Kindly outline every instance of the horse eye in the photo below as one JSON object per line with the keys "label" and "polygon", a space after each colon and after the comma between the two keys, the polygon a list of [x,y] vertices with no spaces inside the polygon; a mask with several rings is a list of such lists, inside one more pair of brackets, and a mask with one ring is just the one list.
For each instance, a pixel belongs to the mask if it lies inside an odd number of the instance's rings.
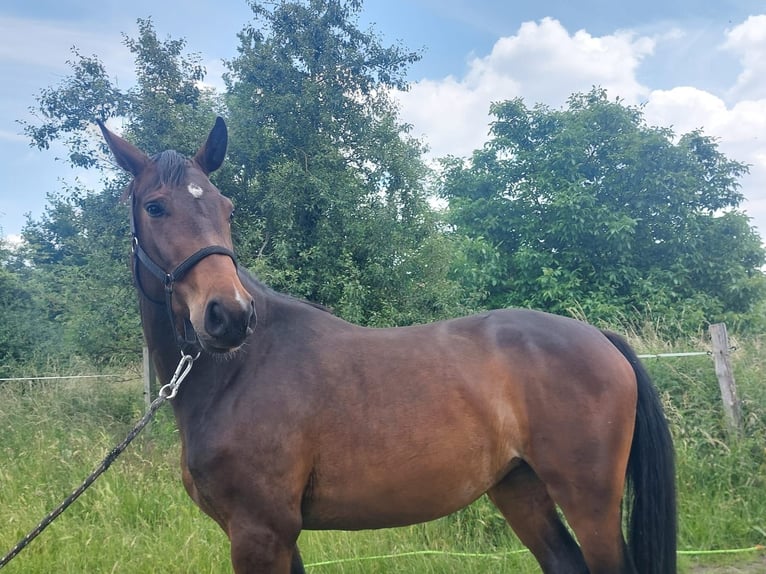
{"label": "horse eye", "polygon": [[233,207],[232,210],[229,216],[229,222],[231,222],[234,220],[235,210]]}
{"label": "horse eye", "polygon": [[159,217],[165,214],[165,210],[163,206],[159,203],[155,202],[151,202],[145,205],[145,210],[149,216],[154,218]]}

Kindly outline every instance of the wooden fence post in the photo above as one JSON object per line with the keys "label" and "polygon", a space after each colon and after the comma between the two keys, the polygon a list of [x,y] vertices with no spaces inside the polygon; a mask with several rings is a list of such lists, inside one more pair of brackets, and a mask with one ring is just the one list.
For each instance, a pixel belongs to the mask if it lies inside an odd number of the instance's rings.
{"label": "wooden fence post", "polygon": [[709,328],[712,345],[713,358],[722,398],[724,410],[729,428],[735,435],[742,432],[742,421],[741,404],[738,397],[729,355],[730,347],[725,323],[711,324]]}
{"label": "wooden fence post", "polygon": [[151,404],[155,397],[155,392],[157,391],[156,376],[153,362],[151,359],[147,346],[143,346],[142,350],[143,362],[143,372],[144,392],[144,396],[147,409]]}

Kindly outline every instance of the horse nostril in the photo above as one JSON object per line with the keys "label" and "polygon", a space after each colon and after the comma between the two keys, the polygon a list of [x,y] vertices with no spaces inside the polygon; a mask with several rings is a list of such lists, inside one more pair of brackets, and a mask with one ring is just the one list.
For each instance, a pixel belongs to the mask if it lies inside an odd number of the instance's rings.
{"label": "horse nostril", "polygon": [[204,324],[207,335],[212,339],[216,339],[219,345],[232,347],[238,347],[253,330],[256,322],[256,318],[254,304],[251,300],[249,305],[243,307],[238,304],[233,308],[216,299],[208,301],[205,312]]}
{"label": "horse nostril", "polygon": [[254,332],[257,322],[257,315],[254,300],[250,299],[250,312],[247,323],[246,334],[249,335]]}
{"label": "horse nostril", "polygon": [[228,328],[229,320],[225,308],[218,301],[211,301],[206,308],[205,321],[205,328],[208,334],[214,337],[220,337],[224,335]]}

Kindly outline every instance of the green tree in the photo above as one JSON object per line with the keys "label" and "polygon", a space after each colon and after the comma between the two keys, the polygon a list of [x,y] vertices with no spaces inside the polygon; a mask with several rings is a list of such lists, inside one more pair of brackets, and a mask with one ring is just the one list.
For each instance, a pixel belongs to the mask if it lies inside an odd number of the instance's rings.
{"label": "green tree", "polygon": [[46,292],[24,261],[17,248],[0,239],[0,377],[14,376],[18,374],[14,368],[21,363],[29,365],[36,359],[44,356],[52,350],[52,342],[56,340],[58,331],[55,321],[55,313],[46,299]]}
{"label": "green tree", "polygon": [[424,188],[427,172],[422,160],[423,147],[408,135],[409,127],[401,123],[389,94],[391,88],[405,88],[404,72],[419,56],[398,46],[384,47],[373,31],[360,31],[357,21],[362,2],[339,0],[310,0],[306,1],[250,2],[257,22],[241,31],[238,57],[228,63],[226,103],[234,130],[230,154],[230,190],[238,209],[237,234],[244,260],[256,269],[265,280],[277,288],[329,305],[347,319],[368,324],[410,323],[461,312],[463,304],[458,286],[446,276],[447,268],[428,259],[435,250],[444,253],[445,246]]}
{"label": "green tree", "polygon": [[453,157],[446,160],[441,192],[449,202],[449,219],[457,233],[494,248],[494,275],[483,278],[490,306],[528,306],[610,322],[644,320],[648,314],[665,317],[668,324],[696,328],[708,321],[722,320],[750,322],[766,293],[763,273],[764,250],[746,215],[738,209],[743,199],[737,183],[748,167],[721,154],[715,140],[695,130],[676,139],[670,130],[646,126],[641,109],[608,99],[603,89],[571,96],[566,110],[552,110],[542,105],[528,109],[520,98],[492,105],[491,140],[466,163]]}
{"label": "green tree", "polygon": [[67,187],[62,193],[49,196],[45,212],[38,221],[29,220],[23,230],[24,244],[22,252],[31,265],[29,272],[36,283],[44,285],[46,306],[60,331],[53,352],[64,356],[71,354],[87,357],[96,364],[134,357],[140,349],[140,327],[128,262],[129,246],[126,208],[118,202],[121,187],[113,186],[102,193],[94,193],[79,187]]}

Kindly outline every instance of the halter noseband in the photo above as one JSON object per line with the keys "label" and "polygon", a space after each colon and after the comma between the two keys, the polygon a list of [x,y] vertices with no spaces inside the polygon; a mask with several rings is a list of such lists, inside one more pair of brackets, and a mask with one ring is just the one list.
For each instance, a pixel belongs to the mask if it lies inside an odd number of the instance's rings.
{"label": "halter noseband", "polygon": [[[189,350],[198,346],[197,336],[189,318],[184,318],[183,325],[183,334],[177,331],[172,304],[172,296],[175,283],[179,281],[199,262],[210,255],[217,254],[225,255],[231,258],[237,269],[238,265],[234,252],[223,246],[213,245],[201,248],[184,260],[170,272],[166,272],[163,268],[153,261],[140,244],[135,223],[135,199],[131,207],[130,220],[132,239],[132,251],[136,260],[142,264],[148,271],[164,285],[165,297],[164,303],[167,309],[171,325],[176,334],[177,344],[183,353],[190,354]],[[152,303],[161,305],[164,301],[158,301],[149,296],[145,290],[140,278],[138,263],[134,262],[134,273],[137,286],[142,295]]]}

